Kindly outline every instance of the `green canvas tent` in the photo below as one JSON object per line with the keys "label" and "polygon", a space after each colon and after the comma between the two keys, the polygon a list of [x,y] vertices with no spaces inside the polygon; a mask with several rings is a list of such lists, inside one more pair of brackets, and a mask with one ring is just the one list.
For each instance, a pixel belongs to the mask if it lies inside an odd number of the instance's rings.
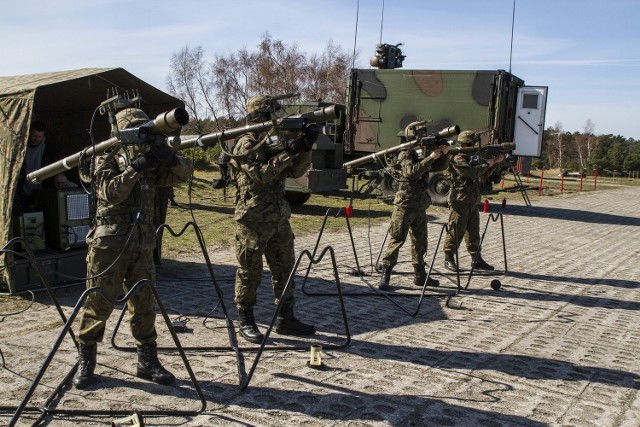
{"label": "green canvas tent", "polygon": [[[34,120],[40,120],[47,125],[47,141],[55,146],[61,157],[77,153],[94,142],[98,143],[109,138],[110,127],[106,116],[100,114],[97,107],[116,91],[120,94],[136,92],[141,98],[140,107],[152,118],[165,111],[184,106],[182,101],[156,88],[121,68],[86,68],[83,69],[16,76],[0,77],[0,148],[3,160],[0,166],[0,181],[4,196],[0,202],[0,244],[5,245],[13,236],[12,208],[20,169],[24,159],[30,123]],[[0,289],[5,289],[12,293],[21,287],[13,267],[16,261],[11,252],[7,252],[0,258]],[[78,182],[77,170],[66,172],[72,181]],[[49,253],[48,257],[57,255]]]}

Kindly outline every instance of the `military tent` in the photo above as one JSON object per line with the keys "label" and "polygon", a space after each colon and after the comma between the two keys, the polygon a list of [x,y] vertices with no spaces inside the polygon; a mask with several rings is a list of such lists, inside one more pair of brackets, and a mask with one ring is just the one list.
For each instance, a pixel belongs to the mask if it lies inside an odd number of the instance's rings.
{"label": "military tent", "polygon": [[[61,156],[67,156],[80,151],[90,145],[108,139],[110,127],[106,115],[101,115],[100,104],[116,93],[122,95],[126,93],[139,95],[141,99],[139,106],[152,118],[164,111],[184,106],[182,101],[156,88],[121,68],[86,68],[82,69],[28,75],[0,77],[0,145],[3,160],[0,166],[0,179],[4,196],[0,202],[0,215],[2,219],[0,226],[0,244],[6,244],[14,235],[12,212],[14,196],[16,192],[19,172],[24,159],[30,123],[38,119],[47,125],[46,135],[48,143],[54,144]],[[14,255],[10,251],[4,253],[0,260],[0,289],[7,289],[11,294],[21,287],[16,278]],[[77,170],[67,172],[71,180],[78,182]],[[50,252],[46,255],[55,259],[56,254]]]}

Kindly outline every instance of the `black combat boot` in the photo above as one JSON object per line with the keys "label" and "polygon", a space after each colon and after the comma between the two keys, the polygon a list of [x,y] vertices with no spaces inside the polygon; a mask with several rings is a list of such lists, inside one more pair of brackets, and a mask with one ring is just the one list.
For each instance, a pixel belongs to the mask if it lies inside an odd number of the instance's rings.
{"label": "black combat boot", "polygon": [[96,364],[97,344],[87,345],[79,344],[79,354],[77,371],[73,379],[74,386],[78,389],[83,389],[92,383],[94,378],[93,375]]}
{"label": "black combat boot", "polygon": [[382,271],[382,272],[378,286],[379,291],[380,290],[387,291],[391,290],[391,288],[389,284],[390,280],[392,269],[391,267],[384,265],[383,264]]}
{"label": "black combat boot", "polygon": [[276,333],[283,335],[305,336],[310,335],[314,335],[316,332],[315,326],[303,323],[296,319],[292,307],[281,308],[276,321],[275,328]]}
{"label": "black combat boot", "polygon": [[242,337],[248,341],[252,343],[259,344],[264,340],[264,336],[259,330],[255,322],[254,314],[252,309],[246,310],[242,309],[238,309],[239,314],[240,324],[239,332]]}
{"label": "black combat boot", "polygon": [[472,267],[476,270],[494,270],[494,267],[483,260],[482,255],[478,254],[476,259],[474,255],[472,258],[476,261],[472,261]]}
{"label": "black combat boot", "polygon": [[[427,279],[427,274],[424,265],[418,267],[414,267],[415,272],[414,281],[414,285],[420,287],[424,285],[425,279]],[[438,287],[440,284],[438,280],[429,277],[427,283],[428,286]]]}
{"label": "black combat boot", "polygon": [[454,272],[458,272],[458,268],[453,255],[454,254],[446,252],[445,255],[444,267],[449,270]]}
{"label": "black combat boot", "polygon": [[165,369],[160,363],[157,356],[157,346],[155,342],[153,343],[145,343],[137,348],[138,359],[136,376],[164,385],[171,384],[175,381],[174,375]]}

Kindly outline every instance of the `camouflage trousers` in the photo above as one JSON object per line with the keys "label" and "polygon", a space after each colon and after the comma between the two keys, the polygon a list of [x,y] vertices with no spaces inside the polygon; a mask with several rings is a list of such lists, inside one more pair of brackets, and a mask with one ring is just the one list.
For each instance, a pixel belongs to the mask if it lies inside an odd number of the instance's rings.
{"label": "camouflage trousers", "polygon": [[454,254],[464,237],[468,252],[474,257],[478,250],[480,242],[479,227],[480,229],[480,218],[477,204],[472,204],[456,202],[449,202],[450,213],[448,223],[449,230],[445,238],[443,250],[446,253]]}
{"label": "camouflage trousers", "polygon": [[283,308],[293,307],[295,303],[294,294],[294,283],[289,289],[288,295],[284,296],[282,294],[295,263],[294,244],[294,234],[286,217],[274,222],[260,222],[236,221],[236,256],[239,264],[236,272],[235,289],[235,304],[239,309],[248,310],[252,309],[256,302],[257,290],[261,282],[263,273],[263,254],[272,276],[272,286],[275,298],[275,303],[279,304],[280,299],[284,298]]}
{"label": "camouflage trousers", "polygon": [[424,209],[407,208],[401,207],[396,205],[392,213],[389,229],[389,241],[383,259],[383,265],[392,268],[397,264],[398,257],[400,249],[404,244],[408,234],[410,234],[412,246],[411,251],[411,262],[414,267],[420,267],[424,266],[424,256],[427,250],[428,241],[427,217]]}
{"label": "camouflage trousers", "polygon": [[[153,250],[126,250],[98,249],[90,247],[87,256],[87,288],[100,287],[106,296],[113,300],[117,298],[123,288],[127,292],[140,280],[148,278],[155,287],[155,268],[153,262]],[[147,285],[141,285],[127,302],[131,331],[138,345],[155,342],[157,337],[155,327],[155,299],[151,290]],[[104,297],[101,292],[92,292],[85,303],[80,320],[79,339],[80,343],[87,345],[92,345],[103,340],[106,323],[114,308],[113,304]],[[112,268],[108,268],[115,262]]]}

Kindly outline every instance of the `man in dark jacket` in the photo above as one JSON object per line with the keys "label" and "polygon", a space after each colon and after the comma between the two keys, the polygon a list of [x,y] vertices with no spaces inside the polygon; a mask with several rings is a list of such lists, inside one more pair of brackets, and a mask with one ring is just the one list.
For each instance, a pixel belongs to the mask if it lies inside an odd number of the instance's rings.
{"label": "man in dark jacket", "polygon": [[33,196],[33,191],[43,188],[73,188],[78,186],[68,179],[64,173],[60,173],[39,183],[33,183],[26,179],[27,175],[32,172],[55,162],[59,160],[59,156],[57,151],[53,145],[47,143],[45,134],[46,130],[45,124],[40,121],[34,121],[31,125],[23,164],[20,172],[14,210],[19,213],[27,211],[33,208],[34,203]]}

